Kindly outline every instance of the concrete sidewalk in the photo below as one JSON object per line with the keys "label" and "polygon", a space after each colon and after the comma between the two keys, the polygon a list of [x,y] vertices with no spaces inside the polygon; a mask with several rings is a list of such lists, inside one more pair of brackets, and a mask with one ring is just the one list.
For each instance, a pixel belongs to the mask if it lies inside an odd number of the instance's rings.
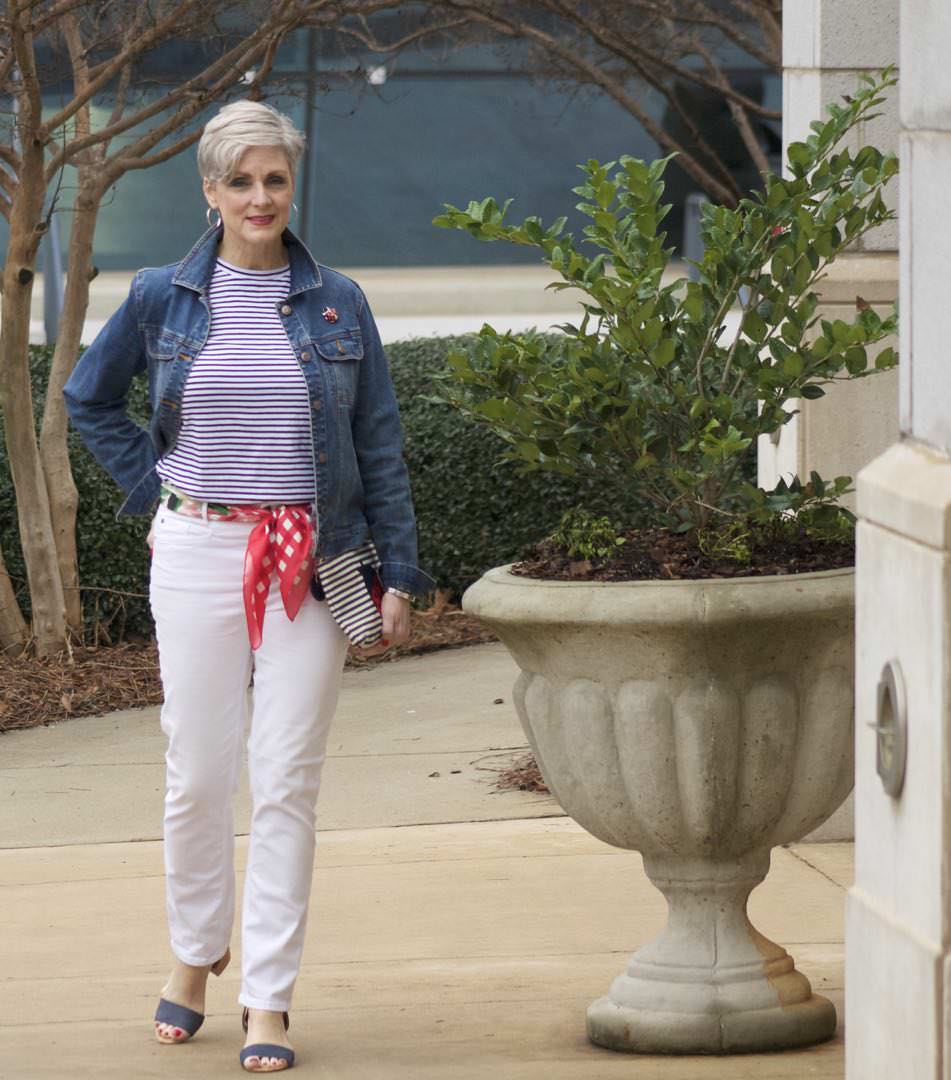
{"label": "concrete sidewalk", "polygon": [[[311,919],[290,1030],[300,1062],[294,1075],[337,1080],[482,1080],[595,1080],[636,1076],[645,1080],[836,1078],[843,1076],[843,1037],[809,1051],[725,1059],[629,1057],[594,1048],[585,1039],[584,1009],[622,969],[630,952],[655,934],[664,922],[664,901],[643,875],[639,856],[603,845],[563,816],[554,800],[518,792],[492,793],[492,771],[525,746],[510,700],[514,666],[501,646],[491,644],[347,672],[322,790]],[[165,927],[162,846],[160,842],[162,743],[155,709],[66,723],[0,737],[0,1078],[107,1077],[216,1078],[238,1075],[240,942],[236,926],[233,965],[208,987],[207,1021],[192,1044],[163,1048],[152,1039],[150,1017],[170,963]],[[804,973],[842,1009],[843,899],[851,874],[851,846],[826,843],[776,850],[769,879],[752,897],[751,915],[760,930],[791,949]],[[248,839],[236,841],[240,888]],[[246,830],[246,801],[236,815],[238,832]]]}

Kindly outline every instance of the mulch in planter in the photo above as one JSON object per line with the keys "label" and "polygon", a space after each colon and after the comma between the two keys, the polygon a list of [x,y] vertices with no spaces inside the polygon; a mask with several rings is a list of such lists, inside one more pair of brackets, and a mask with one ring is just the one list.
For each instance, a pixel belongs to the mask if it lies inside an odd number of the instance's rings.
{"label": "mulch in planter", "polygon": [[724,578],[806,573],[854,566],[854,542],[818,539],[801,531],[786,529],[749,539],[750,559],[748,563],[706,554],[701,550],[694,533],[678,534],[661,529],[633,530],[621,534],[625,540],[608,559],[572,560],[547,539],[527,550],[523,559],[512,567],[512,574],[539,579],[605,581]]}

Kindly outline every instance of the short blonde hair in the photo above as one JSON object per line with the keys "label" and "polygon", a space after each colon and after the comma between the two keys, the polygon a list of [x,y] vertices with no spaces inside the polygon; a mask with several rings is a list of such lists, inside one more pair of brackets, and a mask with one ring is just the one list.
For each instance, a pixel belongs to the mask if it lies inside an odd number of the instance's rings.
{"label": "short blonde hair", "polygon": [[304,148],[305,138],[289,118],[272,107],[259,102],[238,101],[223,107],[205,126],[197,149],[198,167],[201,176],[212,181],[226,181],[231,179],[245,150],[251,147],[274,147],[284,151],[293,175]]}

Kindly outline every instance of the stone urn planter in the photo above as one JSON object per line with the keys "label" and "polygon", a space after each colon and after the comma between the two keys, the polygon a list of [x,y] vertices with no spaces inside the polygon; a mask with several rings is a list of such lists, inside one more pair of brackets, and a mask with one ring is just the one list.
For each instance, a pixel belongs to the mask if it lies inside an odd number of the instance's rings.
{"label": "stone urn planter", "polygon": [[844,570],[789,576],[613,583],[543,581],[520,577],[497,567],[466,591],[463,607],[495,630],[522,669],[515,687],[516,707],[544,778],[566,812],[592,834],[612,845],[641,852],[646,872],[668,901],[669,920],[661,936],[635,953],[626,970],[586,1012],[590,1040],[616,1050],[656,1053],[722,1053],[771,1050],[812,1044],[833,1036],[837,1019],[832,1003],[816,995],[787,952],[754,929],[747,915],[748,894],[766,877],[772,846],[799,840],[828,817],[848,795],[853,779],[853,571]]}

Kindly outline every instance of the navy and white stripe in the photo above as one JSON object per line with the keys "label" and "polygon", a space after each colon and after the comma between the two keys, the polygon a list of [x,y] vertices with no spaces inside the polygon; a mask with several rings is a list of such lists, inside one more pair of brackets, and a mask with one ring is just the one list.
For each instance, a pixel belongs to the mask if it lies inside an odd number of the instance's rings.
{"label": "navy and white stripe", "polygon": [[232,503],[301,503],[314,501],[313,452],[309,401],[306,383],[278,314],[278,305],[288,297],[291,268],[263,271],[243,269],[218,260],[207,292],[212,316],[209,338],[192,363],[182,397],[182,423],[176,448],[160,460],[156,469],[161,479],[192,497],[208,501]]}
{"label": "navy and white stripe", "polygon": [[382,636],[382,616],[373,599],[367,579],[364,568],[376,571],[381,563],[373,541],[367,541],[360,547],[321,561],[318,567],[318,575],[320,586],[334,619],[354,644],[366,647],[375,644]]}

